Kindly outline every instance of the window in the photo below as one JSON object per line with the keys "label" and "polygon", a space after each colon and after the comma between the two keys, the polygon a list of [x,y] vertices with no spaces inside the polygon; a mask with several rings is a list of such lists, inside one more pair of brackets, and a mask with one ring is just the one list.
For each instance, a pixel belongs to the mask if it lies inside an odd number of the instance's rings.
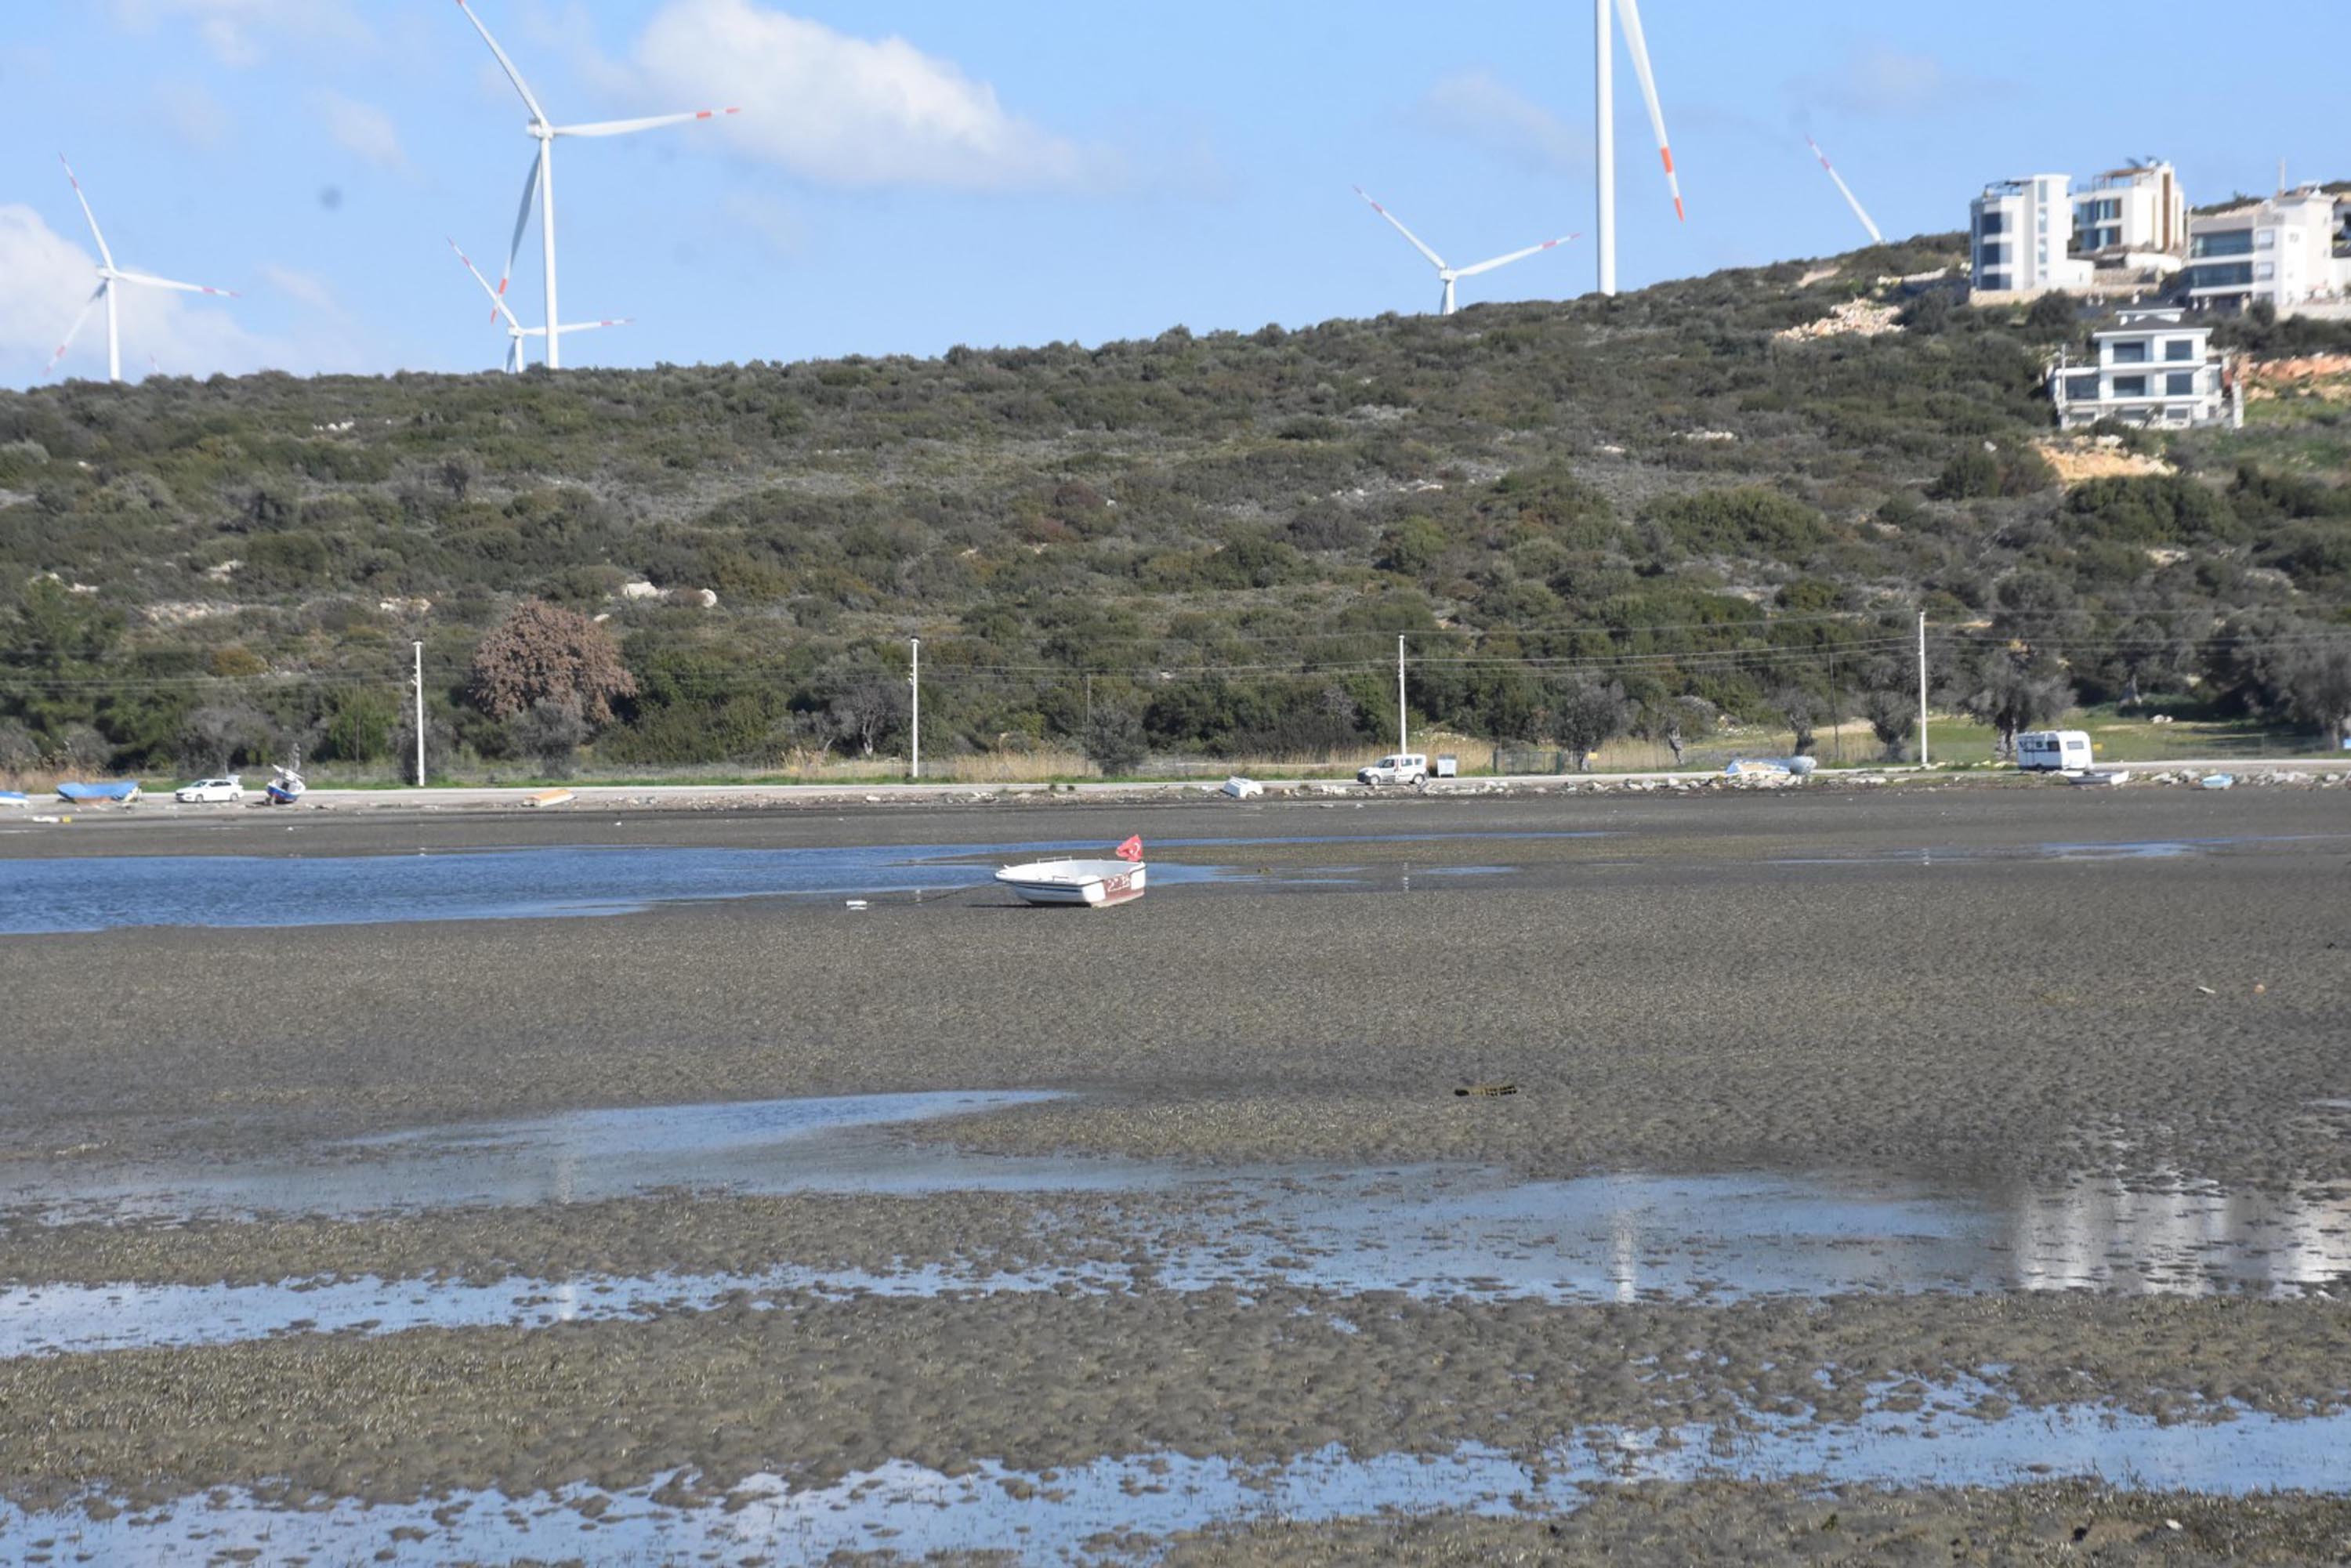
{"label": "window", "polygon": [[1989,243],[1980,246],[1978,264],[1980,267],[2003,266],[2010,261],[2009,247],[2003,244]]}
{"label": "window", "polygon": [[1980,287],[1985,290],[1992,292],[2004,292],[2011,287],[2010,277],[2006,272],[1979,272]]}
{"label": "window", "polygon": [[2197,377],[2195,371],[2172,371],[2166,374],[2166,395],[2175,397],[2195,396]]}
{"label": "window", "polygon": [[2249,256],[2253,248],[2253,238],[2252,230],[2231,230],[2198,234],[2191,239],[2190,255],[2194,258]]}
{"label": "window", "polygon": [[2189,281],[2191,290],[2248,287],[2252,282],[2251,263],[2222,263],[2190,267]]}
{"label": "window", "polygon": [[2113,383],[2113,395],[2116,398],[2143,398],[2147,396],[2147,378],[2144,375],[2116,377]]}
{"label": "window", "polygon": [[1987,236],[2001,235],[2005,232],[2004,213],[1997,208],[1985,210],[1980,215],[1978,226],[1979,235]]}
{"label": "window", "polygon": [[2164,343],[2164,357],[2167,361],[2188,361],[2196,358],[2194,339],[2180,338],[2168,340]]}
{"label": "window", "polygon": [[2252,277],[2255,281],[2268,281],[2275,277],[2275,267],[2273,263],[2268,260],[2262,260],[2252,264]]}
{"label": "window", "polygon": [[2068,399],[2077,401],[2096,401],[2099,395],[2099,378],[2095,371],[2085,374],[2069,374],[2064,379],[2065,392]]}
{"label": "window", "polygon": [[2142,364],[2149,361],[2148,344],[2145,340],[2120,340],[2111,343],[2110,362],[2119,364]]}
{"label": "window", "polygon": [[2264,228],[2253,232],[2253,244],[2256,248],[2270,249],[2274,247],[2276,237],[2275,231]]}

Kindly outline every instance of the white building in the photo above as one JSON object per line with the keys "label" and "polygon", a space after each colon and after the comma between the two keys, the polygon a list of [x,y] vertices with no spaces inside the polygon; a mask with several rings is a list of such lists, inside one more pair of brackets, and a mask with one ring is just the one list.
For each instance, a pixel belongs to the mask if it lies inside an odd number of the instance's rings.
{"label": "white building", "polygon": [[2050,372],[2051,392],[2062,426],[2073,428],[2107,419],[2137,425],[2185,426],[2218,423],[2233,416],[2224,391],[2220,365],[2210,350],[2210,326],[2192,323],[2188,313],[2178,308],[2122,308],[2114,327],[2093,333],[2095,361],[2087,366],[2056,365]]}
{"label": "white building", "polygon": [[2154,162],[2106,172],[2092,177],[2086,189],[2073,196],[2072,253],[2106,266],[2166,273],[2178,270],[2186,253],[2189,235],[2187,204],[2174,169],[2168,162]]}
{"label": "white building", "polygon": [[2092,263],[2067,254],[2074,225],[2069,193],[2070,177],[2064,174],[2041,174],[1988,184],[1970,204],[1970,256],[1974,290],[2025,299],[2053,289],[2085,289],[2091,281]]}
{"label": "white building", "polygon": [[2308,307],[2339,305],[2351,296],[2351,255],[2338,255],[2337,236],[2344,214],[2335,197],[2313,186],[2190,220],[2187,285],[2189,302],[2199,309],[2239,310],[2263,300],[2283,317]]}

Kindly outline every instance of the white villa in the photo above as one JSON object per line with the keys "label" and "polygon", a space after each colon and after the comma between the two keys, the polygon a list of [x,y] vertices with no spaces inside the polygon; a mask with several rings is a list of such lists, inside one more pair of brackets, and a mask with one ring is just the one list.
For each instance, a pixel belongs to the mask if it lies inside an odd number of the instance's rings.
{"label": "white villa", "polygon": [[2191,321],[2188,311],[2174,308],[2127,308],[2118,312],[2116,326],[2093,333],[2095,361],[2087,365],[2056,364],[2050,371],[2050,390],[2062,425],[2070,429],[2108,419],[2130,424],[2177,427],[2220,423],[2240,415],[2223,385],[2222,367],[2210,350],[2210,326]]}

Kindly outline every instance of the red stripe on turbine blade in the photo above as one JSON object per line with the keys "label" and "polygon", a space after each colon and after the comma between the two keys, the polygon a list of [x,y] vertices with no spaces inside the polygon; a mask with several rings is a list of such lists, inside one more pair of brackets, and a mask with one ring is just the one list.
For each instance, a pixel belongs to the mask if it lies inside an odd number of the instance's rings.
{"label": "red stripe on turbine blade", "polygon": [[1677,214],[1677,221],[1686,222],[1686,214],[1682,199],[1677,195],[1675,199],[1675,207]]}
{"label": "red stripe on turbine blade", "polygon": [[1675,165],[1669,146],[1661,146],[1660,151],[1665,172],[1669,177],[1675,173]]}
{"label": "red stripe on turbine blade", "polygon": [[715,111],[709,110],[702,110],[695,113],[694,117],[697,120],[706,120],[712,118]]}

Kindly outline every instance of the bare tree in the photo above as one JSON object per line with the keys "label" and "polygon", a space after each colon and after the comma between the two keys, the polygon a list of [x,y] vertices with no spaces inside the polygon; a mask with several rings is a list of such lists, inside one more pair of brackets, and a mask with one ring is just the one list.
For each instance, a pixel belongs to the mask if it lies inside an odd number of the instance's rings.
{"label": "bare tree", "polygon": [[2318,727],[2325,734],[2329,747],[2338,747],[2351,733],[2351,645],[2338,644],[2298,648],[2281,663],[2279,676],[2286,708],[2296,717]]}
{"label": "bare tree", "polygon": [[854,740],[862,756],[871,757],[904,721],[909,707],[909,692],[905,680],[868,652],[839,655],[819,672],[814,686],[839,735],[846,741]]}
{"label": "bare tree", "polygon": [[517,604],[504,622],[476,644],[467,690],[475,706],[492,719],[509,720],[545,699],[569,706],[591,729],[613,721],[612,700],[635,694],[637,682],[622,663],[616,644],[603,627],[582,614],[533,599]]}
{"label": "bare tree", "polygon": [[1800,756],[1810,755],[1816,749],[1815,725],[1822,705],[1816,695],[1801,686],[1787,685],[1780,688],[1772,696],[1772,705],[1789,725],[1792,733],[1792,754]]}
{"label": "bare tree", "polygon": [[1906,744],[1916,731],[1918,717],[1915,695],[1905,691],[1880,689],[1869,691],[1863,701],[1863,712],[1884,751],[1884,761],[1898,762],[1904,759]]}
{"label": "bare tree", "polygon": [[2017,733],[2059,716],[2072,706],[2074,695],[2072,682],[2052,658],[2020,648],[1995,648],[1985,653],[1968,674],[1967,688],[1959,706],[1970,716],[1994,727],[1996,757],[2013,757]]}

